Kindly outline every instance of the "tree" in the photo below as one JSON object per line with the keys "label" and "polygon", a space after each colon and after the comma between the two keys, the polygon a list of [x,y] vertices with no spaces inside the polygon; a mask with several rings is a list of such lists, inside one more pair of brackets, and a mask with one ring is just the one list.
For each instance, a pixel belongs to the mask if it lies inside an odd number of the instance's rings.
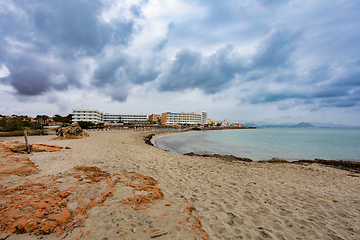
{"label": "tree", "polygon": [[78,123],[81,128],[84,129],[93,128],[91,127],[95,126],[95,123],[94,123],[87,121],[79,121]]}
{"label": "tree", "polygon": [[27,128],[36,129],[42,129],[42,127],[41,125],[36,123],[32,123],[30,118],[26,116],[21,116],[13,115],[10,117],[4,117],[0,119],[0,131],[8,132],[17,131],[21,131]]}
{"label": "tree", "polygon": [[64,116],[64,121],[62,122],[67,123],[71,124],[72,122],[72,118],[73,114],[68,114],[65,118]]}
{"label": "tree", "polygon": [[37,122],[37,123],[42,124],[46,124],[48,119],[50,118],[46,115],[37,115],[35,119]]}
{"label": "tree", "polygon": [[63,122],[64,121],[64,117],[61,116],[57,114],[56,113],[53,117],[53,120],[56,122]]}

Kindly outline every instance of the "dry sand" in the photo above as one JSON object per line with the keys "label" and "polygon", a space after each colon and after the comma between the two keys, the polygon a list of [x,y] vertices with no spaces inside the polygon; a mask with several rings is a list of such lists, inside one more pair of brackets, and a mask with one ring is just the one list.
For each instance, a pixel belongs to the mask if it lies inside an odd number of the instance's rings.
{"label": "dry sand", "polygon": [[[158,233],[168,233],[156,239],[206,239],[208,235],[210,239],[360,239],[360,175],[329,167],[314,164],[310,165],[257,163],[229,162],[214,158],[191,157],[170,153],[144,143],[143,137],[151,132],[136,132],[116,131],[112,132],[91,132],[89,138],[78,140],[50,140],[51,136],[29,136],[29,142],[72,147],[58,152],[32,153],[27,155],[40,170],[36,178],[58,176],[72,171],[75,166],[96,166],[111,175],[126,172],[134,172],[151,177],[158,181],[157,187],[164,193],[163,199],[154,200],[151,205],[135,211],[136,205],[127,207],[117,201],[136,191],[120,186],[104,203],[89,208],[84,227],[77,227],[58,237],[54,234],[37,236],[33,234],[13,234],[8,239],[146,239]],[[104,187],[100,184],[82,192],[85,198],[87,194],[104,191]],[[1,185],[9,184],[14,178],[1,179]],[[23,141],[23,138],[0,138],[4,141],[15,140]]]}

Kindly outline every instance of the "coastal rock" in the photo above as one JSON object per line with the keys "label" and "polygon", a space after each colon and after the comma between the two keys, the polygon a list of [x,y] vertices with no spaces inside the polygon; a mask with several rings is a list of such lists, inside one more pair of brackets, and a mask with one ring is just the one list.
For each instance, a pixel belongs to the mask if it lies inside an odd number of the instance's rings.
{"label": "coastal rock", "polygon": [[52,138],[54,140],[58,139],[62,140],[69,139],[79,139],[87,137],[89,137],[89,134],[82,129],[78,124],[78,122],[67,127],[61,127],[57,130],[56,137]]}
{"label": "coastal rock", "polygon": [[[30,152],[51,152],[60,151],[62,148],[63,147],[50,145],[40,144],[29,144],[29,148]],[[18,141],[9,141],[5,142],[2,142],[2,144],[8,148],[11,151],[15,153],[26,153],[27,151],[26,144]]]}
{"label": "coastal rock", "polygon": [[271,163],[284,163],[289,162],[285,159],[279,158],[277,157],[275,157],[273,158],[267,162]]}
{"label": "coastal rock", "polygon": [[59,151],[64,147],[50,145],[40,144],[33,144],[31,150],[31,151],[36,152],[54,152]]}
{"label": "coastal rock", "polygon": [[316,163],[319,164],[326,165],[337,168],[353,172],[358,173],[360,173],[360,162],[349,161],[339,160],[328,160],[320,159],[316,159],[314,160],[302,160],[294,161],[291,163],[298,164],[304,164],[304,163],[308,164],[312,164]]}
{"label": "coastal rock", "polygon": [[213,157],[218,158],[223,160],[232,162],[233,161],[238,161],[251,162],[253,161],[249,158],[243,157],[237,157],[233,155],[224,155],[216,154],[212,155],[204,154],[196,154],[193,152],[189,152],[191,153],[186,153],[183,155],[192,156],[209,157]]}
{"label": "coastal rock", "polygon": [[154,134],[150,134],[146,136],[144,136],[143,140],[144,138],[145,143],[149,145],[154,146],[152,142],[151,141],[152,137],[156,135]]}
{"label": "coastal rock", "polygon": [[[21,143],[17,141],[13,141],[15,142],[10,142],[8,145],[9,149],[13,152],[18,153],[22,153],[27,151],[27,148],[25,143]],[[29,146],[30,150],[31,150],[33,146],[30,144]]]}

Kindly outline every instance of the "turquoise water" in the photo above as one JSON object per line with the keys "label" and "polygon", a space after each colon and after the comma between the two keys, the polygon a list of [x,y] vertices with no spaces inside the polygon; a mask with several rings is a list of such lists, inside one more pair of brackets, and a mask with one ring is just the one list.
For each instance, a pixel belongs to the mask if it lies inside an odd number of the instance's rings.
{"label": "turquoise water", "polygon": [[192,152],[199,154],[211,154],[234,155],[240,157],[247,157],[255,161],[262,160],[268,160],[274,157],[283,158],[290,161],[305,159],[313,159],[318,158],[330,160],[343,160],[360,161],[360,129],[323,129],[313,128],[309,129],[291,128],[266,128],[262,129],[245,129],[206,131],[198,131],[169,135],[157,138],[153,142],[159,147],[167,150],[171,152],[182,154]]}

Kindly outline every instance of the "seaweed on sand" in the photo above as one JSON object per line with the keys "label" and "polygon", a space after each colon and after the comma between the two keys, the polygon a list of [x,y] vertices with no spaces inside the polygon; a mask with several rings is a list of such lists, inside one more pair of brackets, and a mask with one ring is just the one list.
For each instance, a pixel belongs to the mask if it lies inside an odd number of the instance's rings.
{"label": "seaweed on sand", "polygon": [[305,163],[312,164],[316,163],[333,167],[349,171],[357,173],[360,173],[360,162],[349,161],[339,160],[328,160],[320,159],[317,159],[313,160],[300,160],[292,162],[293,163],[297,164],[301,164]]}

